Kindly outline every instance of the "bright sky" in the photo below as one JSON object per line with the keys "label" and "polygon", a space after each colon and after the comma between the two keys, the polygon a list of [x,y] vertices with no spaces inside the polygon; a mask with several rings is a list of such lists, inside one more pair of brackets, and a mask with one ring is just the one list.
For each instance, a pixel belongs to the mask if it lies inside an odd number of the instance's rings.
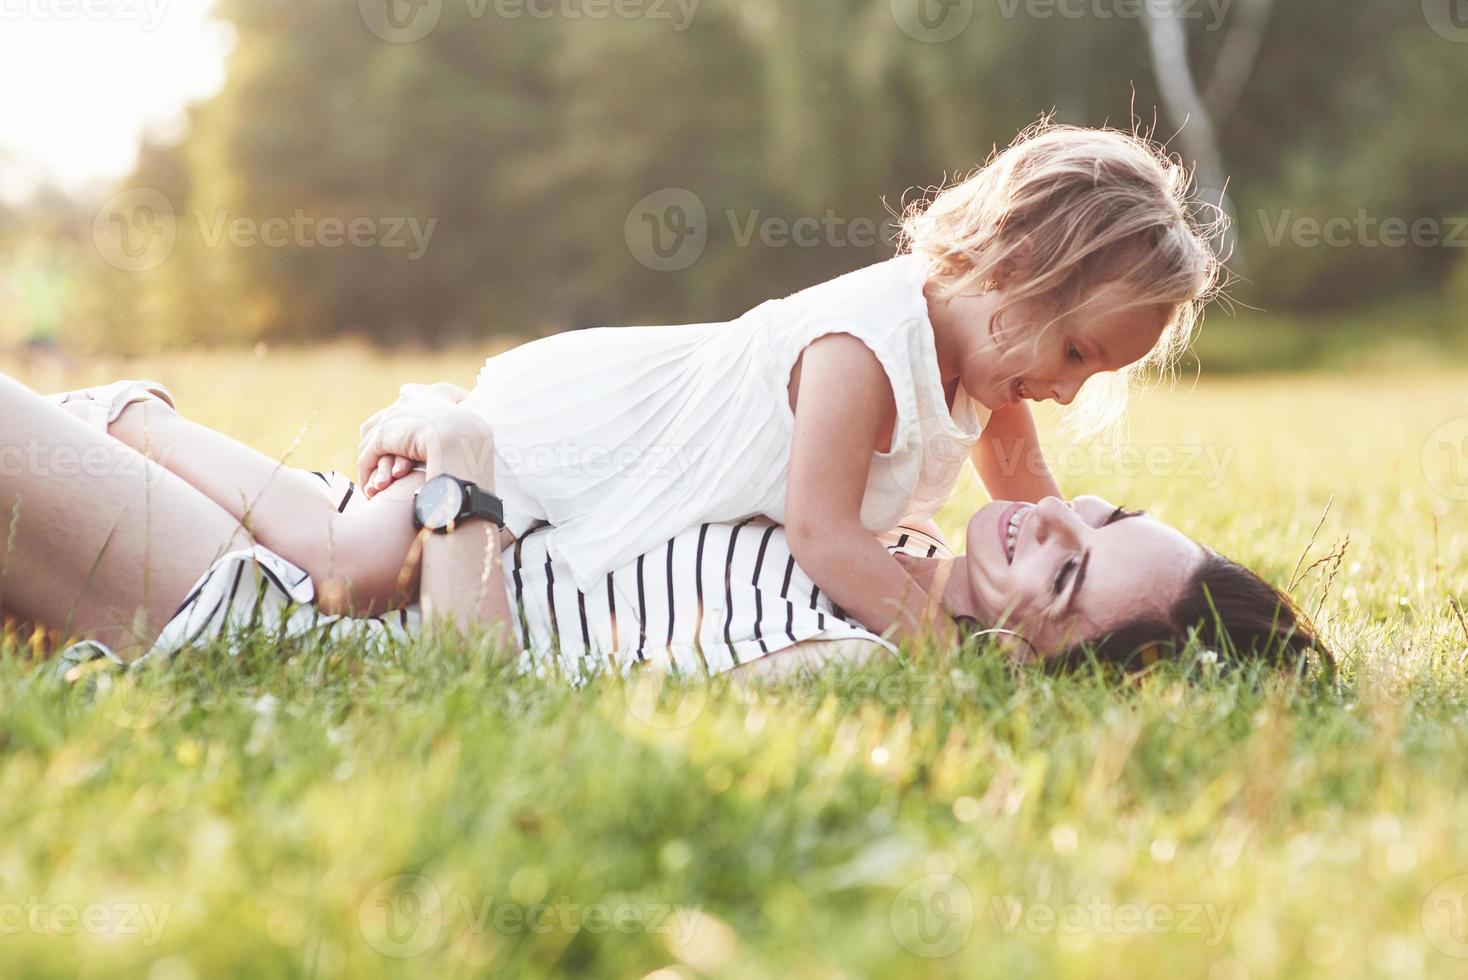
{"label": "bright sky", "polygon": [[233,35],[228,26],[209,19],[210,0],[0,0],[0,189],[0,197],[17,201],[45,182],[73,191],[126,175],[134,165],[140,138],[149,133],[165,136],[178,133],[185,105],[216,92],[224,81],[224,63]]}

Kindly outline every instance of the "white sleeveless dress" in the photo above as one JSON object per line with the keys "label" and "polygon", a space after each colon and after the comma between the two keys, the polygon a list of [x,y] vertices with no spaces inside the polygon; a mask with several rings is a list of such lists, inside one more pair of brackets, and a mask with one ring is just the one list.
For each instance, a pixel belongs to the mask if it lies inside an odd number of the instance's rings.
{"label": "white sleeveless dress", "polygon": [[989,413],[959,389],[952,411],[946,402],[923,291],[927,266],[916,256],[902,255],[760,306],[731,322],[678,326],[603,328],[567,332],[520,346],[487,361],[466,404],[493,425],[497,492],[504,501],[508,526],[518,536],[540,521],[551,523],[550,546],[566,562],[579,588],[588,589],[609,571],[691,526],[763,515],[783,524],[794,420],[788,401],[789,374],[804,347],[825,334],[848,333],[863,341],[883,366],[894,392],[897,414],[890,451],[874,453],[860,515],[862,525],[875,534],[887,533],[905,517],[930,517],[947,500]]}

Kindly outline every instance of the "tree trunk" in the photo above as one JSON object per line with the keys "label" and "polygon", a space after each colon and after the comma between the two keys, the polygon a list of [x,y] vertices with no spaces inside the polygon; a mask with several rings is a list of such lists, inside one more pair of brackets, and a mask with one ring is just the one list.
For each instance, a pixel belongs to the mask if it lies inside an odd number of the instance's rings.
{"label": "tree trunk", "polygon": [[1165,109],[1172,123],[1178,128],[1184,157],[1196,165],[1200,190],[1221,192],[1224,172],[1212,118],[1197,86],[1189,59],[1186,29],[1177,11],[1176,0],[1153,0],[1143,6],[1148,15],[1144,18],[1155,73]]}

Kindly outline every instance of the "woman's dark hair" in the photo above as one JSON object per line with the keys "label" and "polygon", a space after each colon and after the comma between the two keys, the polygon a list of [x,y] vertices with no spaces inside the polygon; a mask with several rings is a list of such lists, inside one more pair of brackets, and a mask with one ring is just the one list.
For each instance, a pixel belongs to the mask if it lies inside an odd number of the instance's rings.
{"label": "woman's dark hair", "polygon": [[[1288,595],[1243,566],[1205,547],[1203,560],[1184,585],[1181,596],[1164,617],[1145,616],[1125,622],[1099,638],[1072,647],[1046,659],[1047,667],[1063,671],[1082,668],[1093,662],[1117,666],[1135,673],[1176,656],[1191,643],[1216,652],[1224,663],[1258,662],[1281,668],[1296,668],[1310,653],[1316,655],[1327,672],[1334,672],[1335,660],[1309,620]],[[959,628],[967,635],[983,629],[975,619],[959,617]]]}
{"label": "woman's dark hair", "polygon": [[1328,671],[1334,667],[1334,656],[1319,638],[1312,623],[1289,596],[1247,568],[1205,547],[1203,560],[1183,588],[1182,595],[1164,617],[1148,616],[1129,621],[1099,638],[1074,647],[1050,659],[1049,663],[1062,669],[1081,667],[1092,662],[1117,665],[1128,671],[1139,671],[1177,655],[1192,642],[1217,653],[1224,663],[1248,661],[1294,669],[1313,652]]}

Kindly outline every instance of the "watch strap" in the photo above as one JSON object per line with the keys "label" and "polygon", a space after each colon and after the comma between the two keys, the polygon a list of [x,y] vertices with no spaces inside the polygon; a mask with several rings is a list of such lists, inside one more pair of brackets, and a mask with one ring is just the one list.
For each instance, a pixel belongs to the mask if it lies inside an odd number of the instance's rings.
{"label": "watch strap", "polygon": [[460,486],[465,492],[465,501],[461,518],[475,517],[487,520],[499,528],[504,528],[504,510],[502,500],[496,495],[469,481],[459,480]]}

